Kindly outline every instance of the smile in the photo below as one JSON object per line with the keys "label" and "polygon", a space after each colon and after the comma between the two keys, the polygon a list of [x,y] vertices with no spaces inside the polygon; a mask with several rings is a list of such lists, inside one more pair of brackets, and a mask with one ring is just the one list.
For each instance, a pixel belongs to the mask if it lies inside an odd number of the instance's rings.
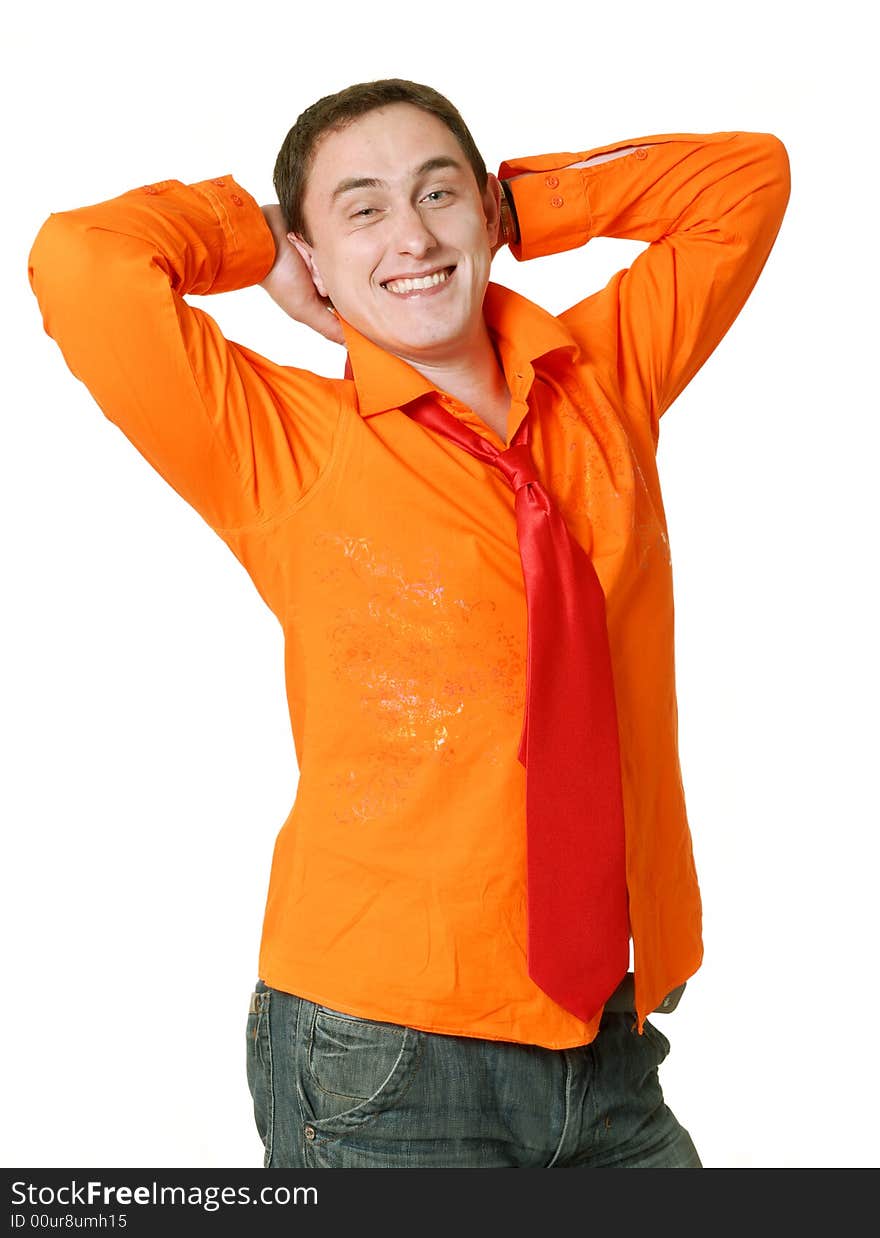
{"label": "smile", "polygon": [[430,292],[448,282],[452,277],[456,268],[453,265],[442,270],[426,276],[417,278],[407,278],[391,280],[380,285],[386,290],[396,295],[402,296]]}

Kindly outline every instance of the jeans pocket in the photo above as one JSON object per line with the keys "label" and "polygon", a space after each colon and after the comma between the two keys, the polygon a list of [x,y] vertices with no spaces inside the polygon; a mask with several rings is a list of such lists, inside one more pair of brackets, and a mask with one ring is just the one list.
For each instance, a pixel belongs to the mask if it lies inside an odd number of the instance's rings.
{"label": "jeans pocket", "polygon": [[421,1032],[404,1026],[374,1021],[310,1004],[311,1008],[300,1084],[316,1139],[333,1138],[387,1112],[410,1086],[416,1072],[423,1039]]}
{"label": "jeans pocket", "polygon": [[349,1013],[340,1011],[322,1005],[317,1007],[318,1013],[331,1015],[337,1018],[348,1020],[355,1022],[371,1022],[361,1016],[357,1016]]}
{"label": "jeans pocket", "polygon": [[655,1049],[657,1056],[657,1065],[659,1066],[666,1058],[670,1051],[670,1043],[668,1039],[656,1026],[646,1019],[644,1023],[644,1031],[645,1037],[648,1041]]}
{"label": "jeans pocket", "polygon": [[264,1168],[268,1167],[272,1156],[273,1124],[273,1068],[270,1029],[270,1014],[271,992],[260,980],[251,994],[246,1027],[246,1064],[248,1085],[252,1097],[255,1121],[259,1135],[264,1147]]}

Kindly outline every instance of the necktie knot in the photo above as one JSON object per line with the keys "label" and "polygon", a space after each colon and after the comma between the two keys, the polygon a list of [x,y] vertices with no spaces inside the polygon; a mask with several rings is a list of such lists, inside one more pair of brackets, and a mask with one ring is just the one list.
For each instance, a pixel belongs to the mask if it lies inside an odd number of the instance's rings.
{"label": "necktie knot", "polygon": [[496,463],[515,492],[527,484],[539,481],[534,461],[527,443],[521,442],[500,452],[496,458]]}

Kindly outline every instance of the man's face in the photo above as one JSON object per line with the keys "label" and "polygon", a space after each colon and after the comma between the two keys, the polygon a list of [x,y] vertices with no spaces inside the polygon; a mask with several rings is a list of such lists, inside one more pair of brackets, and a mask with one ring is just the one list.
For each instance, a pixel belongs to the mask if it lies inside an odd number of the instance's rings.
{"label": "man's face", "polygon": [[[492,175],[482,197],[474,174],[453,134],[438,118],[408,103],[398,103],[369,112],[338,132],[327,132],[318,142],[305,193],[304,212],[313,243],[293,242],[310,267],[319,294],[330,298],[340,315],[379,346],[407,360],[437,363],[460,356],[482,329],[482,307],[498,226],[499,184]],[[398,281],[429,276],[428,286],[413,287]]]}

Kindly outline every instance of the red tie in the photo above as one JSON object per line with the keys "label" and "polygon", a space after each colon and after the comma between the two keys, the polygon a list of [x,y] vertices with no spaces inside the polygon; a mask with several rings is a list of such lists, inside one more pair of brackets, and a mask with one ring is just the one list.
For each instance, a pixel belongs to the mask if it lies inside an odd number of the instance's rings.
{"label": "red tie", "polygon": [[509,447],[501,451],[433,401],[424,400],[404,408],[410,416],[501,471],[515,492],[515,516],[527,603],[528,631],[526,705],[518,757],[526,769],[528,956],[528,975],[554,1000],[586,1022],[592,1020],[628,970],[629,926],[625,865],[624,822],[617,717],[603,590],[590,558],[574,538],[538,478],[528,444],[529,414],[525,416]]}

